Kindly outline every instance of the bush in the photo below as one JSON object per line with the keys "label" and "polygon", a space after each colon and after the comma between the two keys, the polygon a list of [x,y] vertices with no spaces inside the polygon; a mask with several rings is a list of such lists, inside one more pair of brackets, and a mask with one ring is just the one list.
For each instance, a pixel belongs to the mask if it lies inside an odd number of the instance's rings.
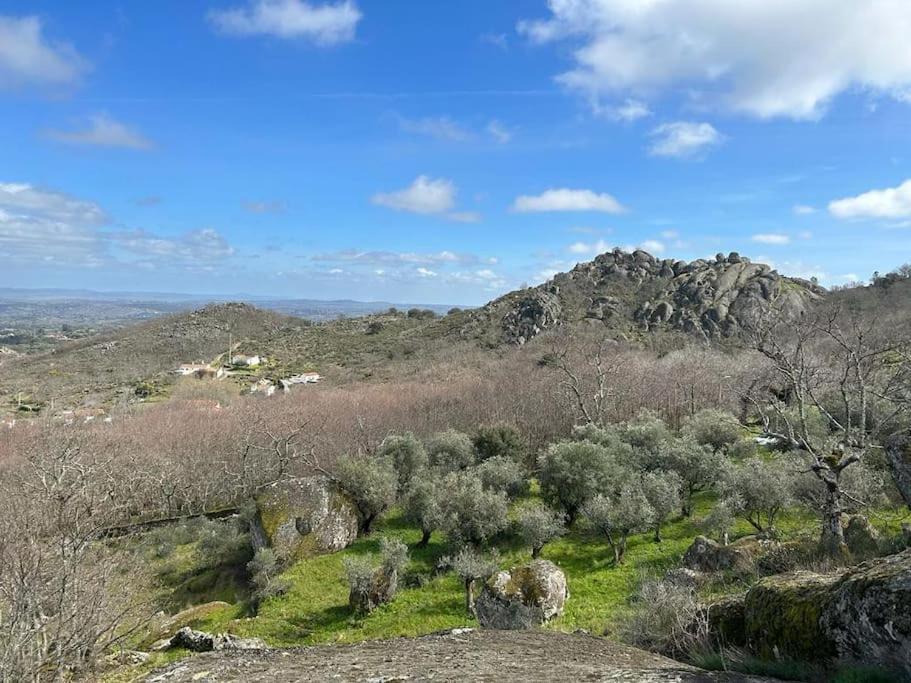
{"label": "bush", "polygon": [[734,459],[740,460],[756,456],[759,451],[759,447],[754,438],[742,438],[734,442],[728,449],[729,456]]}
{"label": "bush", "polygon": [[408,548],[398,539],[382,538],[380,545],[380,564],[376,567],[369,559],[359,558],[346,558],[345,563],[346,574],[349,586],[349,604],[353,611],[360,614],[365,614],[374,610],[377,606],[391,602],[397,593],[399,575],[408,562]]}
{"label": "bush", "polygon": [[482,461],[497,457],[509,458],[518,464],[525,464],[528,453],[528,444],[516,428],[506,425],[480,427],[473,440],[473,444],[477,453],[478,459]]}
{"label": "bush", "polygon": [[617,481],[619,467],[606,448],[589,442],[563,442],[551,445],[539,460],[539,479],[542,496],[548,503],[564,511],[568,519],[571,526],[584,503],[599,494],[609,492],[612,486]]}
{"label": "bush", "polygon": [[399,436],[393,435],[386,438],[378,450],[378,455],[389,460],[393,465],[397,473],[399,493],[403,491],[418,473],[426,469],[428,462],[427,453],[423,445],[411,432]]}
{"label": "bush", "polygon": [[427,444],[427,450],[430,462],[435,468],[445,473],[463,470],[475,464],[475,452],[471,439],[465,434],[451,429],[435,435]]}
{"label": "bush", "polygon": [[381,559],[381,566],[384,572],[388,574],[397,573],[401,572],[407,564],[409,560],[409,552],[407,546],[400,539],[385,537],[381,539],[380,547]]}
{"label": "bush", "polygon": [[540,503],[536,502],[525,506],[519,510],[516,525],[517,531],[524,544],[532,549],[532,557],[537,560],[544,545],[566,533],[566,529],[563,520],[563,515]]}
{"label": "bush", "polygon": [[252,553],[251,541],[245,526],[235,519],[223,520],[210,520],[201,516],[196,523],[199,541],[196,548],[201,566],[208,567],[239,565],[244,565],[250,560]]}
{"label": "bush", "polygon": [[457,545],[468,544],[476,546],[485,542],[507,526],[507,502],[504,493],[485,490],[476,474],[469,471],[448,474],[439,487],[441,494],[439,501],[441,528],[447,535],[452,543]]}
{"label": "bush", "polygon": [[390,461],[382,458],[358,457],[346,456],[338,460],[336,472],[339,484],[352,498],[359,511],[362,533],[369,534],[376,518],[390,507],[395,501],[398,479]]}
{"label": "bush", "polygon": [[630,644],[673,657],[682,658],[699,649],[705,648],[709,641],[708,618],[706,609],[701,605],[695,592],[692,588],[665,581],[648,580],[641,584],[634,597],[633,610],[621,626],[621,637]]}
{"label": "bush", "polygon": [[673,437],[670,430],[661,418],[651,411],[646,410],[639,413],[636,418],[623,425],[620,432],[621,438],[628,444],[641,453],[644,460],[653,462],[657,457],[663,445],[670,441]]}
{"label": "bush", "polygon": [[661,542],[661,527],[672,515],[680,509],[682,481],[676,473],[657,470],[643,475],[642,480],[642,490],[654,513],[653,518],[654,538],[656,542]]}
{"label": "bush", "polygon": [[247,569],[253,590],[252,595],[253,601],[257,605],[267,598],[283,594],[287,591],[290,585],[288,581],[280,577],[280,566],[274,551],[269,548],[261,548],[255,552],[253,559],[247,565]]}
{"label": "bush", "polygon": [[485,488],[493,491],[505,493],[509,499],[513,499],[525,494],[528,490],[528,482],[522,467],[515,461],[503,456],[496,456],[483,462],[474,469]]}
{"label": "bush", "polygon": [[722,488],[723,492],[723,501],[739,516],[746,520],[759,532],[774,534],[776,517],[786,507],[794,502],[795,485],[796,481],[794,472],[781,459],[765,460],[757,457],[746,460],[727,469]]}
{"label": "bush", "polygon": [[700,411],[690,417],[685,423],[683,431],[688,436],[694,439],[697,443],[711,447],[715,451],[725,449],[737,442],[743,431],[742,427],[736,417],[727,411],[709,408]]}

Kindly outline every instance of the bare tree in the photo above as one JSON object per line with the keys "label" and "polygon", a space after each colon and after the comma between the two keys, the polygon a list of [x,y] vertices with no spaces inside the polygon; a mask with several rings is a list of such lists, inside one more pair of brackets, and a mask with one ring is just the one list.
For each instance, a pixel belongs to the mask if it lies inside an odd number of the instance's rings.
{"label": "bare tree", "polygon": [[[753,346],[771,362],[776,382],[775,395],[753,396],[753,402],[760,414],[766,434],[793,449],[806,452],[810,458],[810,469],[826,488],[821,510],[823,547],[831,553],[844,552],[842,517],[845,500],[850,498],[841,483],[843,471],[866,457],[887,440],[907,431],[907,417],[911,402],[911,359],[907,335],[875,312],[847,311],[837,306],[796,316],[785,314],[783,307],[774,303],[764,311],[752,332]],[[813,427],[814,415],[820,415],[827,429],[822,433]]]}

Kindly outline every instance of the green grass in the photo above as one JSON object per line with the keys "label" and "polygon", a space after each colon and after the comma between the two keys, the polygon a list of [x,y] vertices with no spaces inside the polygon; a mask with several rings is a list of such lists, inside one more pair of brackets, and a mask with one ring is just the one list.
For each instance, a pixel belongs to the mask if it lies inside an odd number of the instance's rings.
{"label": "green grass", "polygon": [[[420,587],[403,587],[394,601],[363,617],[353,617],[347,606],[348,590],[344,568],[344,558],[378,553],[380,536],[396,536],[413,548],[407,573],[431,575],[439,558],[447,552],[443,538],[435,534],[427,549],[414,549],[421,532],[404,524],[395,512],[379,523],[375,532],[369,538],[361,538],[342,552],[301,560],[283,574],[292,587],[286,594],[265,601],[256,617],[247,617],[243,603],[213,614],[199,626],[204,629],[260,637],[272,646],[288,646],[326,642],[351,642],[377,638],[420,635],[440,630],[476,624],[464,613],[464,596],[458,580],[450,574],[438,575]],[[660,575],[676,565],[699,531],[698,522],[710,509],[712,500],[705,496],[698,498],[693,518],[674,520],[663,529],[663,543],[656,544],[649,533],[630,537],[625,563],[615,567],[610,549],[605,540],[579,529],[546,546],[541,556],[556,563],[566,573],[571,595],[563,615],[546,627],[564,631],[583,629],[598,635],[612,632],[630,608],[630,598],[644,575]],[[504,568],[530,560],[530,552],[508,537],[497,543]],[[814,522],[804,514],[784,515],[779,526],[785,535],[804,531]],[[745,521],[736,527],[735,536],[751,533]]]}

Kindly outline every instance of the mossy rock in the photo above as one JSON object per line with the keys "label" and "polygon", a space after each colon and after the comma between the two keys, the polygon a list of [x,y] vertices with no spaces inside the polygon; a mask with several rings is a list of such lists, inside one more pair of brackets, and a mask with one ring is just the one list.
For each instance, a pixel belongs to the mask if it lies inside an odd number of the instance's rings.
{"label": "mossy rock", "polygon": [[474,606],[481,627],[512,630],[532,628],[540,625],[562,613],[566,600],[569,596],[565,575],[554,563],[546,560],[535,560],[530,563],[497,573],[486,582]]}
{"label": "mossy rock", "polygon": [[284,560],[293,561],[315,555],[339,551],[343,549],[356,539],[358,530],[358,515],[356,505],[327,477],[315,476],[278,482],[263,489],[256,497],[258,516],[266,541]]}
{"label": "mossy rock", "polygon": [[731,596],[727,596],[709,605],[707,611],[709,630],[715,640],[723,647],[733,646],[742,647],[746,645],[745,615],[745,592]]}
{"label": "mossy rock", "polygon": [[761,580],[748,591],[744,600],[744,633],[747,644],[760,656],[770,658],[787,657],[804,660],[829,658],[836,655],[835,645],[822,630],[820,619],[829,596],[829,590],[838,577],[821,575],[810,572],[799,571],[766,578]]}

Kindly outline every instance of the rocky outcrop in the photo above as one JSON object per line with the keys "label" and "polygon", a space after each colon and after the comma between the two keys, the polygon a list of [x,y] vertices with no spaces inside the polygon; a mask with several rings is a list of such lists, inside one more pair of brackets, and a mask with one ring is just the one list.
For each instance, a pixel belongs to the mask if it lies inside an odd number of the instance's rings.
{"label": "rocky outcrop", "polygon": [[554,563],[546,560],[535,560],[528,564],[498,572],[487,581],[475,603],[475,610],[480,625],[486,628],[512,630],[532,628],[540,625],[562,613],[568,593],[565,575]]}
{"label": "rocky outcrop", "polygon": [[264,537],[280,558],[291,560],[313,555],[341,550],[356,539],[358,530],[358,515],[356,505],[326,477],[315,476],[284,481],[268,486],[259,493],[256,499],[259,520]]}
{"label": "rocky outcrop", "polygon": [[825,290],[809,282],[783,277],[767,265],[755,264],[735,253],[689,262],[659,259],[640,249],[630,253],[617,249],[597,256],[592,262],[578,264],[570,272],[558,274],[548,283],[508,294],[472,314],[472,324],[462,331],[464,335],[491,325],[499,327],[500,341],[520,346],[547,329],[582,322],[615,330],[619,334],[660,329],[683,331],[704,338],[722,338],[736,336],[757,319],[762,308],[772,301],[794,315],[801,313],[822,296]]}
{"label": "rocky outcrop", "polygon": [[729,645],[745,646],[761,656],[816,660],[836,657],[846,661],[891,668],[906,676],[911,676],[911,549],[894,555],[869,561],[840,573],[822,575],[810,572],[794,572],[762,579],[744,594],[709,607],[710,628],[718,639]]}
{"label": "rocky outcrop", "polygon": [[181,629],[168,641],[167,648],[181,648],[196,652],[206,652],[226,650],[263,650],[268,648],[265,642],[258,638],[242,638],[229,634],[212,634],[201,631],[197,631],[186,627]]}
{"label": "rocky outcrop", "polygon": [[683,565],[688,569],[698,572],[709,572],[724,571],[747,572],[754,567],[757,548],[755,543],[752,539],[740,541],[730,545],[722,545],[704,536],[697,536],[683,557]]}

